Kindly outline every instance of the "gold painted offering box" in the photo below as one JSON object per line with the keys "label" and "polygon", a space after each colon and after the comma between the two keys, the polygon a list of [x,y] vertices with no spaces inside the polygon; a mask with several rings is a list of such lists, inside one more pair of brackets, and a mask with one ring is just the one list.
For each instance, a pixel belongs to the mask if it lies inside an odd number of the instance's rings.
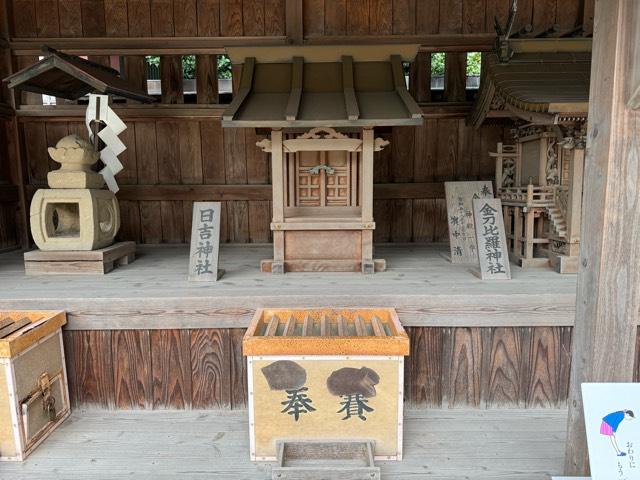
{"label": "gold painted offering box", "polygon": [[404,356],[409,355],[409,340],[393,308],[353,309],[261,309],[257,310],[243,340],[243,355],[247,356],[250,427],[250,454],[253,461],[275,461],[277,440],[319,440],[370,439],[375,441],[375,458],[381,460],[401,460],[402,452]]}

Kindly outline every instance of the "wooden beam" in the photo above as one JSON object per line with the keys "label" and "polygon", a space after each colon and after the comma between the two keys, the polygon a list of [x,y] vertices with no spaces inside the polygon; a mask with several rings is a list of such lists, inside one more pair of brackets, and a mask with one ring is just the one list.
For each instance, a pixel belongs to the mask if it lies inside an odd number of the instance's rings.
{"label": "wooden beam", "polygon": [[[117,196],[119,200],[137,201],[267,201],[272,199],[272,185],[216,185],[206,184],[204,185],[121,185]],[[440,182],[424,183],[396,183],[374,184],[373,189],[373,196],[375,200],[416,199],[444,199],[444,183]],[[33,196],[38,186],[28,185],[27,192],[29,197]],[[4,198],[0,192],[0,201]],[[7,188],[0,185],[0,190]]]}
{"label": "wooden beam", "polygon": [[401,57],[398,55],[392,55],[391,58],[392,70],[394,82],[395,90],[406,107],[412,118],[422,118],[422,111],[408,92],[406,85]]}
{"label": "wooden beam", "polygon": [[[228,104],[207,105],[187,104],[182,105],[178,104],[115,104],[111,107],[121,118],[129,120],[138,120],[184,118],[206,118],[221,119],[222,115]],[[87,106],[79,105],[58,105],[54,106],[42,105],[22,105],[15,112],[21,122],[44,121],[48,122],[78,120],[83,120]],[[473,102],[434,102],[420,104],[424,118],[466,118],[472,107]],[[502,114],[493,111],[489,116],[513,116],[509,112]]]}
{"label": "wooden beam", "polygon": [[285,13],[285,19],[286,31],[289,43],[301,45],[303,42],[303,0],[286,0]]}
{"label": "wooden beam", "polygon": [[173,55],[224,54],[226,46],[283,45],[287,44],[287,37],[281,36],[244,36],[242,37],[89,37],[67,38],[14,38],[9,43],[12,54],[17,56],[42,55],[41,46],[46,45],[69,54],[82,55]]}
{"label": "wooden beam", "polygon": [[352,56],[343,56],[342,59],[343,85],[344,97],[347,114],[349,120],[356,120],[359,118],[360,114],[359,108],[354,88],[353,65],[353,60]]}
{"label": "wooden beam", "polygon": [[365,44],[375,45],[386,44],[421,44],[420,50],[426,52],[469,51],[492,51],[495,43],[495,33],[489,33],[485,34],[443,34],[421,35],[353,35],[310,36],[305,38],[305,43],[311,45],[342,45]]}
{"label": "wooden beam", "polygon": [[241,78],[238,91],[230,104],[223,114],[223,120],[227,121],[231,121],[249,94],[251,90],[253,79],[255,63],[255,57],[249,57],[245,59],[243,66]]}
{"label": "wooden beam", "polygon": [[[41,46],[46,45],[67,53],[78,55],[162,55],[223,54],[227,46],[285,45],[291,42],[292,36],[244,36],[240,37],[83,37],[53,38],[49,37],[33,38],[12,38],[8,43],[13,55],[20,56],[41,55]],[[478,51],[491,51],[494,47],[495,33],[481,34],[388,35],[380,36],[376,35],[314,36],[305,38],[305,44],[314,45],[409,44],[419,44],[423,52]]]}
{"label": "wooden beam", "polygon": [[[228,108],[229,104],[209,105],[185,104],[153,104],[149,105],[135,104],[112,104],[112,108],[121,118],[129,120],[140,120],[180,118],[208,118],[221,119],[224,111]],[[59,105],[55,106],[35,105],[22,105],[15,112],[21,122],[44,121],[48,122],[57,121],[69,121],[73,119],[83,120],[87,107],[83,105]]]}
{"label": "wooden beam", "polygon": [[303,83],[304,57],[294,57],[292,66],[291,89],[285,112],[286,121],[295,121],[297,117],[299,109],[302,93]]}
{"label": "wooden beam", "polygon": [[640,79],[640,27],[640,3],[636,0],[596,1],[588,131],[585,170],[581,247],[577,294],[574,352],[571,368],[571,381],[565,463],[565,474],[573,476],[588,475],[589,468],[581,386],[585,382],[633,382],[635,352],[640,294],[640,145],[637,135],[640,125],[640,113],[628,107],[629,94]]}

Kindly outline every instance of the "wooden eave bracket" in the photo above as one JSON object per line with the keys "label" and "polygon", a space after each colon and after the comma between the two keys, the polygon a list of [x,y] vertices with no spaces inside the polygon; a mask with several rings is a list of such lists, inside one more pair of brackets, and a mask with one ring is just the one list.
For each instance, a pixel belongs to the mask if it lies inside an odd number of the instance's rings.
{"label": "wooden eave bracket", "polygon": [[287,121],[296,121],[300,105],[302,95],[304,62],[303,57],[294,57],[293,60],[291,82],[291,88],[289,97],[285,112],[285,117]]}
{"label": "wooden eave bracket", "polygon": [[391,60],[393,77],[395,90],[413,119],[419,118],[423,118],[423,112],[411,96],[406,87],[402,62],[402,58],[398,55],[392,55]]}
{"label": "wooden eave bracket", "polygon": [[360,116],[360,112],[354,88],[353,65],[353,56],[343,56],[342,59],[343,85],[344,99],[348,120],[353,121],[358,120]]}
{"label": "wooden eave bracket", "polygon": [[255,67],[255,57],[247,57],[244,62],[239,89],[229,106],[225,111],[223,115],[223,121],[232,121],[240,108],[250,93],[253,82],[254,71]]}

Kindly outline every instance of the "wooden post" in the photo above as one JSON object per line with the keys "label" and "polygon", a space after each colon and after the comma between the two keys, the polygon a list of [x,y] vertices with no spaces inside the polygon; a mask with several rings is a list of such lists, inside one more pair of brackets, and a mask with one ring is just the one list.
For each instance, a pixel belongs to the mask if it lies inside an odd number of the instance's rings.
{"label": "wooden post", "polygon": [[[13,160],[9,162],[10,181],[18,187],[19,203],[16,216],[18,241],[18,245],[27,250],[30,242],[29,231],[29,206],[25,186],[27,175],[26,167],[21,147],[20,126],[15,114],[11,119],[5,122],[3,128],[6,128],[7,152]],[[11,51],[7,42],[10,37],[9,10],[8,1],[2,0],[0,4],[0,9],[4,14],[0,16],[0,39],[3,43],[0,49],[0,74],[5,77],[15,72]],[[7,88],[6,84],[0,85],[0,101],[8,104],[15,110],[18,106],[18,99],[15,91]]]}
{"label": "wooden post", "polygon": [[522,232],[523,228],[522,211],[519,207],[514,207],[513,214],[514,227],[513,232],[514,232],[513,245],[513,252],[514,256],[518,261],[522,256]]}
{"label": "wooden post", "polygon": [[[362,158],[363,171],[362,180],[362,203],[361,207],[363,223],[369,222],[373,222],[373,180],[374,158],[374,130],[370,128],[363,129]],[[362,230],[362,273],[374,273],[373,252],[373,230]]]}
{"label": "wooden post", "polygon": [[302,0],[286,0],[285,18],[286,28],[286,32],[289,43],[295,44],[299,45],[303,43],[303,4]]}
{"label": "wooden post", "polygon": [[365,128],[363,131],[363,141],[362,146],[363,150],[362,155],[363,170],[362,185],[363,190],[362,197],[362,222],[373,222],[373,190],[374,134],[374,130],[370,128]]}
{"label": "wooden post", "polygon": [[533,253],[534,241],[535,210],[530,207],[526,213],[525,222],[525,246],[524,257],[527,259],[533,259]]}
{"label": "wooden post", "polygon": [[574,243],[578,241],[580,237],[580,226],[584,165],[585,149],[574,149],[570,165],[568,198],[567,213],[567,239],[570,243]]}
{"label": "wooden post", "polygon": [[497,194],[502,187],[503,168],[504,158],[502,154],[503,152],[503,143],[499,141],[497,148],[496,160],[495,181],[495,188]]}
{"label": "wooden post", "polygon": [[588,457],[581,391],[582,382],[632,382],[633,376],[638,314],[640,307],[640,144],[638,137],[640,126],[640,112],[631,110],[627,104],[632,87],[640,78],[640,5],[637,0],[601,0],[596,2],[587,147],[586,154],[582,229],[575,329],[574,333],[565,464],[565,475],[588,475]]}
{"label": "wooden post", "polygon": [[[276,224],[280,223],[284,221],[284,181],[283,148],[283,134],[282,130],[272,130],[271,136],[272,146],[271,158],[272,162],[273,210],[273,217],[272,221]],[[275,228],[273,232],[274,244],[274,258],[272,266],[272,273],[284,273],[284,231]]]}

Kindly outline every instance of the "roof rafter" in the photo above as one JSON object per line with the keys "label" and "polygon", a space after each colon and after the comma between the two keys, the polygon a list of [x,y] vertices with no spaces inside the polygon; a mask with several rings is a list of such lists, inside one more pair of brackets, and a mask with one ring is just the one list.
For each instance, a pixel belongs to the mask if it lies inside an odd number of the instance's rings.
{"label": "roof rafter", "polygon": [[343,87],[347,115],[349,120],[356,120],[360,117],[360,112],[354,88],[353,65],[353,56],[343,56],[342,59]]}

